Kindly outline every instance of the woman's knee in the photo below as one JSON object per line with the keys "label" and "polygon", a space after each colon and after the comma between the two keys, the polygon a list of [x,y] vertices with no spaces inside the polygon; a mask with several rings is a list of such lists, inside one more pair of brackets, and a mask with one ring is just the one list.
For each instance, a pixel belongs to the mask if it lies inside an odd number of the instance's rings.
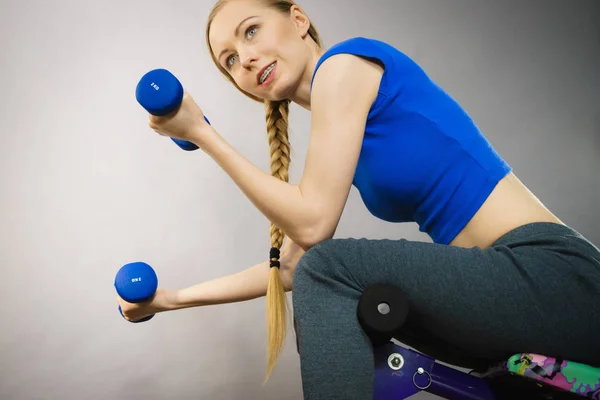
{"label": "woman's knee", "polygon": [[298,261],[294,271],[292,287],[292,296],[294,312],[294,326],[298,339],[303,328],[311,324],[322,304],[328,294],[324,289],[321,284],[324,280],[324,273],[330,266],[326,264],[331,262],[326,255],[331,247],[335,247],[335,240],[327,240],[316,245],[307,250]]}
{"label": "woman's knee", "polygon": [[314,307],[316,303],[321,303],[339,296],[346,297],[355,297],[361,294],[361,288],[357,280],[350,271],[350,266],[358,262],[352,251],[356,248],[354,239],[329,239],[314,246],[304,253],[298,262],[295,269],[292,286],[294,303],[301,307]]}
{"label": "woman's knee", "polygon": [[[305,252],[298,261],[294,271],[293,280],[293,291],[294,297],[300,296],[304,295],[305,289],[310,288],[311,282],[321,269],[323,269],[326,261],[324,255],[331,239],[320,243],[312,247]],[[325,247],[325,251],[321,250]]]}
{"label": "woman's knee", "polygon": [[294,273],[293,281],[294,293],[298,289],[302,289],[305,284],[314,284],[315,280],[331,279],[340,273],[339,268],[346,263],[344,253],[347,253],[350,246],[349,239],[328,239],[312,247],[304,253],[297,263]]}

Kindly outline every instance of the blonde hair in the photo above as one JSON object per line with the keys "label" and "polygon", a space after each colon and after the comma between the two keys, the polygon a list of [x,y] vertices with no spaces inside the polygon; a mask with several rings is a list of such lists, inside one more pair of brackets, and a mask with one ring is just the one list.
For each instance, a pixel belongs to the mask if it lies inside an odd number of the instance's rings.
{"label": "blonde hair", "polygon": [[[266,116],[266,128],[270,154],[270,174],[283,181],[288,182],[288,173],[290,162],[290,145],[288,137],[288,117],[290,100],[274,101],[264,100],[242,90],[227,71],[220,64],[215,56],[209,41],[209,34],[212,22],[217,14],[229,0],[217,0],[208,18],[206,29],[206,42],[213,61],[222,74],[239,90],[245,95],[256,101],[264,103]],[[267,350],[267,367],[265,383],[269,379],[281,352],[286,335],[287,323],[286,325],[287,305],[285,292],[279,271],[279,250],[283,244],[284,233],[271,222],[270,231],[271,248],[270,257],[271,266],[266,297],[267,331],[268,335]],[[257,0],[283,13],[289,13],[292,6],[297,4],[291,0]],[[318,46],[322,46],[320,37],[315,27],[311,23],[308,33]]]}

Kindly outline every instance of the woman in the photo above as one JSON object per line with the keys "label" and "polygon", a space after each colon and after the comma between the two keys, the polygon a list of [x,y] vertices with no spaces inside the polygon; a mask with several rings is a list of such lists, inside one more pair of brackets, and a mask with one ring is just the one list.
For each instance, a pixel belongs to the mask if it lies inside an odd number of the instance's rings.
{"label": "woman", "polygon": [[[150,116],[150,127],[160,134],[192,142],[214,159],[272,224],[270,260],[237,274],[176,291],[159,290],[151,303],[134,306],[119,300],[126,318],[133,320],[157,312],[201,305],[247,300],[268,294],[269,352],[268,374],[275,363],[285,333],[284,290],[292,290],[305,398],[366,399],[373,395],[373,353],[355,315],[359,295],[371,284],[383,282],[396,285],[406,292],[418,324],[406,337],[426,338],[430,354],[452,362],[453,353],[483,362],[500,360],[518,352],[533,352],[598,365],[600,357],[597,335],[600,329],[600,251],[580,234],[560,221],[519,181],[508,164],[493,149],[466,113],[407,56],[383,42],[364,38],[349,39],[324,51],[315,28],[300,8],[290,0],[224,0],[216,3],[206,28],[207,43],[216,66],[242,93],[265,104],[272,176],[261,171],[235,151],[203,118],[203,113],[187,92],[177,114],[159,118]],[[399,240],[332,239],[352,185],[356,185],[370,213],[389,222],[415,221],[434,243]],[[312,121],[305,170],[299,185],[288,184],[289,146],[287,135],[288,107],[290,100],[311,111]],[[279,257],[284,235],[288,237]]]}

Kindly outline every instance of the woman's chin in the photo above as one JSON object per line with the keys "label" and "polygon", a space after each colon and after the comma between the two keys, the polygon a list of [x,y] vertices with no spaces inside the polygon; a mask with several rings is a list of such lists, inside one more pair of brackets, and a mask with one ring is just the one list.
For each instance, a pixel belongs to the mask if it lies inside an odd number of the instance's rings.
{"label": "woman's chin", "polygon": [[293,91],[288,83],[279,79],[275,82],[272,82],[270,86],[268,91],[262,93],[259,97],[271,101],[278,101],[289,100],[293,93]]}
{"label": "woman's chin", "polygon": [[290,98],[284,95],[269,93],[270,94],[260,96],[263,100],[267,101],[276,102],[280,101],[287,100]]}

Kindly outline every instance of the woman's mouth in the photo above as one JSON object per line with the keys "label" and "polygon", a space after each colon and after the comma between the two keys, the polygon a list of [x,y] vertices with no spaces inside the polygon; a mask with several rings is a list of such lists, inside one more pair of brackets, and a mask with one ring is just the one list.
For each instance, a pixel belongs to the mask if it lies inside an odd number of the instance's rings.
{"label": "woman's mouth", "polygon": [[273,62],[273,63],[269,65],[259,72],[258,77],[257,76],[259,86],[265,86],[269,84],[273,79],[275,75],[275,71],[277,62]]}

